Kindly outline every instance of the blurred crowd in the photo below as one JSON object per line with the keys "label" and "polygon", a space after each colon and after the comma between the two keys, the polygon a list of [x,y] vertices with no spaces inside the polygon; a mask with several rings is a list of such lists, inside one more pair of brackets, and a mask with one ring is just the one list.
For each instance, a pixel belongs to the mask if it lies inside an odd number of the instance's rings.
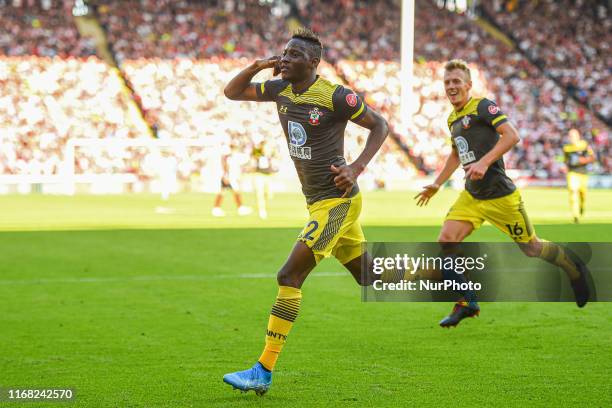
{"label": "blurred crowd", "polygon": [[[96,58],[87,59],[35,57],[0,57],[0,174],[20,174],[51,175],[61,173],[64,160],[64,151],[67,141],[72,138],[110,138],[133,137],[139,135],[129,115],[126,98],[122,93],[122,84],[116,71]],[[88,171],[95,166],[99,172],[116,170],[109,155],[102,155],[95,160],[79,162],[79,170]]]}
{"label": "blurred crowd", "polygon": [[183,58],[200,59],[218,57],[234,58],[272,55],[273,50],[282,50],[288,31],[284,18],[274,18],[272,7],[268,2],[238,0],[234,1],[198,0],[130,0],[116,1],[102,0],[97,2],[97,14],[108,34],[108,38],[116,57],[119,62],[129,59],[152,58]]}
{"label": "blurred crowd", "polygon": [[[249,63],[247,59],[237,60],[232,59],[204,60],[177,59],[173,60],[143,59],[126,61],[123,65],[126,74],[139,96],[149,122],[156,125],[159,139],[176,138],[218,138],[220,144],[241,146],[244,151],[252,151],[265,139],[281,154],[274,158],[274,167],[278,170],[293,171],[282,129],[279,124],[275,104],[231,101],[224,96],[223,89],[226,83]],[[403,171],[411,167],[404,154],[394,144],[388,143],[369,169],[379,182],[391,162],[399,166],[394,170]],[[355,125],[350,125],[345,142],[345,152],[349,161],[356,158],[365,142],[367,135],[365,130]],[[335,73],[334,67],[322,62],[318,72],[324,77],[336,82],[342,81]],[[254,80],[262,82],[270,78],[270,72],[262,72]]]}
{"label": "blurred crowd", "polygon": [[[251,60],[279,53],[288,38],[292,21],[300,21],[322,34],[325,61],[318,70],[322,76],[355,89],[390,121],[399,143],[408,150],[412,159],[392,140],[387,141],[363,178],[365,183],[382,188],[387,174],[415,175],[439,170],[451,148],[446,120],[451,108],[445,96],[442,82],[444,62],[455,57],[467,60],[472,68],[475,94],[494,99],[518,126],[523,141],[507,155],[507,165],[539,178],[559,178],[564,171],[561,149],[569,129],[576,126],[596,150],[601,171],[612,172],[609,128],[591,112],[610,116],[609,40],[609,18],[602,18],[600,8],[583,19],[585,2],[515,1],[486,1],[486,11],[516,35],[521,49],[514,49],[493,37],[471,18],[439,8],[440,2],[425,0],[416,1],[415,58],[411,123],[402,121],[400,106],[399,48],[400,0],[339,0],[333,8],[324,0],[297,0],[284,8],[273,2],[237,0],[228,1],[98,0],[95,9],[121,71],[115,70],[94,57],[83,58],[96,53],[92,41],[80,37],[70,13],[72,1],[24,0],[19,8],[0,0],[0,24],[7,28],[0,36],[0,97],[0,174],[58,174],[63,158],[63,148],[70,137],[108,138],[149,137],[138,127],[128,100],[134,95],[159,138],[211,138],[226,146],[238,146],[247,153],[267,142],[274,170],[293,172],[274,105],[227,101],[222,91],[226,82]],[[153,153],[139,148],[101,149],[81,148],[76,158],[77,172],[106,172],[149,173],[145,158]],[[198,148],[171,153],[178,158],[180,178],[187,179],[206,168],[207,156]],[[354,159],[365,142],[367,131],[349,124],[345,146],[348,160]],[[549,40],[558,45],[552,47],[537,28],[544,22],[523,17],[540,13],[556,16]],[[566,14],[579,21],[576,37],[567,35],[569,21]],[[542,64],[552,75],[548,78],[530,58]],[[131,84],[133,95],[122,85],[121,75]],[[585,106],[569,97],[574,92]],[[589,21],[598,23],[589,31]],[[264,72],[257,80],[269,79]]]}
{"label": "blurred crowd", "polygon": [[[597,153],[601,171],[612,172],[610,129],[587,109],[574,101],[565,90],[544,74],[518,50],[514,50],[492,36],[467,16],[440,9],[434,1],[416,0],[414,95],[412,102],[413,123],[408,128],[395,128],[415,155],[422,158],[422,170],[429,172],[440,168],[444,163],[443,159],[450,150],[446,120],[451,108],[445,97],[442,81],[444,61],[458,57],[469,62],[475,78],[474,94],[487,97],[496,101],[518,127],[522,138],[521,143],[506,156],[507,167],[522,170],[537,178],[559,178],[565,169],[562,160],[562,146],[567,140],[567,131],[573,127],[577,128],[593,146]],[[400,108],[399,51],[393,61],[379,61],[375,59],[362,63],[345,60],[338,63],[339,69],[356,88],[367,92],[369,102],[383,111],[395,125],[401,123]],[[400,12],[398,2],[388,2],[390,19],[399,26]]]}
{"label": "blurred crowd", "polygon": [[0,55],[17,56],[65,57],[72,56],[78,56],[85,57],[96,53],[95,46],[92,40],[81,37],[74,23],[71,13],[71,2],[33,1],[11,1],[9,5],[0,3]]}
{"label": "blurred crowd", "polygon": [[612,123],[612,19],[609,2],[593,0],[587,1],[566,0],[546,1],[523,0],[513,5],[510,10],[502,1],[482,2],[482,6],[489,16],[506,32],[515,38],[520,48],[533,61],[557,80],[582,102],[590,106],[593,111],[599,113],[608,123]]}
{"label": "blurred crowd", "polygon": [[298,0],[299,18],[305,25],[309,26],[322,37],[325,48],[324,58],[332,62],[336,62],[343,59],[354,60],[385,60],[392,61],[398,59],[400,46],[400,0],[381,0],[377,1],[349,0],[339,0],[332,6],[329,1],[321,0]]}

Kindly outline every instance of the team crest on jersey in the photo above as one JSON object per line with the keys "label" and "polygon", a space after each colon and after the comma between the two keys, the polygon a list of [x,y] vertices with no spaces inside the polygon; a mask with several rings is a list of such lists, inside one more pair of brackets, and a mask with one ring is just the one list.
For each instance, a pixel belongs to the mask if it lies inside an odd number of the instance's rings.
{"label": "team crest on jersey", "polygon": [[346,101],[349,106],[354,107],[357,105],[357,96],[353,93],[346,95]]}
{"label": "team crest on jersey", "polygon": [[464,116],[461,121],[464,129],[468,129],[469,128],[471,124],[471,120],[470,116]]}
{"label": "team crest on jersey", "polygon": [[491,105],[488,107],[488,111],[492,116],[500,112],[499,107],[495,105]]}
{"label": "team crest on jersey", "polygon": [[323,112],[320,111],[318,107],[313,107],[309,112],[309,121],[310,125],[314,126],[318,126],[320,123],[320,119],[322,115],[323,117]]}

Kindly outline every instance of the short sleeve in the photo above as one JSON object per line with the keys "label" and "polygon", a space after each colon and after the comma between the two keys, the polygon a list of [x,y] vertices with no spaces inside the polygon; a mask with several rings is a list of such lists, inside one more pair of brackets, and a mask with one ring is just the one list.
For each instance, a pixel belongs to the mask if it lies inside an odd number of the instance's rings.
{"label": "short sleeve", "polygon": [[262,83],[255,83],[256,90],[257,96],[260,101],[276,101],[277,95],[289,84],[285,81],[281,80],[269,80]]}
{"label": "short sleeve", "polygon": [[508,122],[508,118],[494,102],[485,98],[478,104],[478,113],[479,117],[483,119],[487,123],[493,127],[496,128],[502,124]]}
{"label": "short sleeve", "polygon": [[355,93],[352,90],[339,86],[335,92],[333,98],[334,110],[340,119],[356,121],[362,118],[367,111],[367,106],[363,100]]}

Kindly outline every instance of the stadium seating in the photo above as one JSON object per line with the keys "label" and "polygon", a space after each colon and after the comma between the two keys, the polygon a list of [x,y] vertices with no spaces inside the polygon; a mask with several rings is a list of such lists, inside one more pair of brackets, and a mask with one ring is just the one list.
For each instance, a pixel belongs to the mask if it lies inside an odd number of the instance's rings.
{"label": "stadium seating", "polygon": [[[605,44],[592,42],[608,22],[604,22],[591,34],[583,28],[567,49],[580,54],[588,72],[579,70],[568,80],[572,67],[559,62],[532,29],[524,26],[521,47],[532,49],[564,86],[578,88],[587,108],[570,99],[566,89],[547,77],[519,50],[510,48],[489,34],[467,16],[440,9],[435,1],[417,0],[415,40],[415,115],[409,127],[402,127],[399,106],[399,1],[342,1],[342,7],[325,7],[322,0],[298,1],[296,10],[282,10],[268,3],[199,1],[98,1],[97,12],[121,71],[109,67],[96,58],[92,41],[80,37],[70,14],[69,1],[55,8],[0,6],[0,24],[9,29],[0,34],[0,133],[3,174],[57,174],[63,157],[63,147],[69,137],[146,137],[133,122],[121,76],[129,81],[148,123],[155,126],[159,138],[219,138],[220,143],[235,144],[249,150],[263,139],[271,140],[281,153],[286,149],[273,105],[231,102],[221,94],[225,82],[250,60],[279,53],[287,38],[290,19],[298,19],[321,33],[325,48],[324,58],[334,65],[322,64],[320,74],[364,94],[367,102],[386,116],[403,144],[408,147],[421,172],[430,173],[439,169],[450,147],[445,119],[450,110],[442,85],[444,60],[461,57],[472,64],[476,93],[494,99],[518,126],[523,140],[507,157],[508,167],[519,169],[536,178],[561,178],[563,171],[561,147],[569,127],[577,127],[594,145],[603,173],[612,171],[608,127],[594,116],[589,108],[606,116],[610,109],[610,78],[606,73]],[[77,158],[77,170],[144,172],[134,166],[137,149],[115,153],[90,151]],[[416,174],[412,163],[396,144],[388,141],[368,171],[373,184],[380,185],[390,171],[411,177]],[[490,6],[501,27],[514,28],[528,20],[520,17],[529,7],[501,13]],[[356,156],[368,133],[355,126],[349,129],[346,147],[349,160]],[[564,45],[562,23],[555,23],[558,33],[550,39]],[[287,155],[279,154],[278,169],[291,168]],[[197,171],[201,163],[192,163],[182,176]],[[563,3],[572,12],[581,12],[584,6]],[[557,7],[544,1],[547,11],[558,13]]]}
{"label": "stadium seating", "polygon": [[[431,1],[417,1],[416,13],[415,56],[417,62],[415,70],[417,93],[420,99],[413,129],[398,129],[416,154],[423,154],[424,170],[431,171],[441,166],[448,148],[438,148],[445,144],[437,139],[449,139],[444,120],[450,109],[441,89],[442,72],[439,64],[452,58],[461,58],[475,65],[478,78],[481,74],[485,86],[476,92],[495,100],[518,126],[523,142],[505,157],[508,167],[526,171],[533,177],[546,178],[559,178],[565,168],[560,160],[567,130],[572,127],[578,128],[592,143],[598,155],[602,171],[610,172],[610,148],[608,140],[609,128],[591,114],[588,110],[574,102],[554,81],[546,77],[518,51],[511,49],[492,37],[466,16],[440,9]],[[399,65],[393,61],[368,62],[369,69],[364,71],[349,68],[356,63],[346,60],[337,64],[351,82],[356,83],[355,88],[374,92],[373,103],[389,114],[392,122],[398,123],[398,107],[399,83],[397,79]],[[436,118],[433,123],[428,123],[421,111],[426,104],[429,110],[442,113],[442,118]],[[397,5],[386,15],[398,24],[400,12],[396,2],[390,2],[390,6]],[[421,84],[429,82],[433,79],[438,84],[429,95],[424,93]],[[395,61],[399,61],[399,50],[395,49]],[[352,19],[351,13],[347,12],[342,18]],[[450,44],[463,44],[459,47],[454,47]]]}
{"label": "stadium seating", "polygon": [[[64,156],[64,148],[69,138],[135,137],[139,133],[130,117],[120,79],[115,70],[94,57],[88,59],[36,57],[0,57],[0,159],[0,174],[31,174],[46,175],[59,174]],[[77,161],[77,170],[88,171],[95,167],[99,172],[117,170],[118,164],[114,157],[102,155]]]}
{"label": "stadium seating", "polygon": [[0,23],[2,27],[0,31],[0,55],[13,56],[31,56],[52,57],[57,56],[61,57],[76,56],[85,57],[95,54],[95,47],[92,41],[80,36],[72,18],[70,2],[56,2],[53,6],[46,9],[41,6],[39,2],[30,2],[19,7],[13,7],[6,5],[0,6]]}
{"label": "stadium seating", "polygon": [[138,0],[114,1],[105,0],[98,9],[98,15],[107,30],[109,41],[118,60],[149,58],[158,58],[171,59],[177,57],[199,59],[218,57],[234,58],[260,56],[269,56],[273,50],[280,50],[286,39],[287,27],[283,18],[273,18],[272,6],[266,2],[243,1],[231,2],[221,2],[206,0],[200,1]]}
{"label": "stadium seating", "polygon": [[[610,41],[604,40],[612,30],[612,19],[604,2],[592,1],[579,2],[567,0],[555,1],[523,2],[511,10],[504,9],[502,3],[482,2],[482,6],[495,23],[516,40],[519,47],[531,59],[565,87],[582,102],[587,104],[593,111],[599,113],[609,124],[612,120],[612,81],[609,68],[612,62]],[[546,30],[539,29],[545,26]]]}

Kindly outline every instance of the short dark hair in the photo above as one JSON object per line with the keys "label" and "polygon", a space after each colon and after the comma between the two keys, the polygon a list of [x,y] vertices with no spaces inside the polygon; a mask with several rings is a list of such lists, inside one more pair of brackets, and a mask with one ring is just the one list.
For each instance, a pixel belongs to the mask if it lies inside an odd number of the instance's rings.
{"label": "short dark hair", "polygon": [[321,59],[323,46],[320,39],[318,35],[310,29],[305,27],[300,27],[294,32],[291,38],[294,39],[299,39],[309,44],[311,52],[311,57],[315,57]]}

